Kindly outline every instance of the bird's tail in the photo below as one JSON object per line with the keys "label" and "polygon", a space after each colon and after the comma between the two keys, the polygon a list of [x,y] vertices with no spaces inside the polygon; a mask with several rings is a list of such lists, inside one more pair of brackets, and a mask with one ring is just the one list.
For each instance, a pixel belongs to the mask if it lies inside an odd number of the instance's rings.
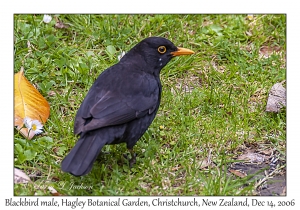
{"label": "bird's tail", "polygon": [[80,137],[80,138],[74,147],[70,152],[63,160],[61,164],[61,168],[63,172],[68,172],[75,176],[81,176],[86,174],[89,173],[92,168],[93,164],[106,142],[97,135],[94,134],[94,132],[89,132]]}

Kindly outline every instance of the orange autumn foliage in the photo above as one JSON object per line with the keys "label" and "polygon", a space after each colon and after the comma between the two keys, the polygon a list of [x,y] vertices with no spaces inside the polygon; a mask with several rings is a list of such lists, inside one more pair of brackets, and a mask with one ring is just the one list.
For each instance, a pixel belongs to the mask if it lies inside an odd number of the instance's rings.
{"label": "orange autumn foliage", "polygon": [[39,92],[24,76],[23,67],[20,71],[14,75],[14,111],[15,117],[14,124],[24,137],[31,139],[35,135],[33,131],[29,131],[24,125],[24,118],[27,117],[31,118],[33,120],[37,120],[44,124],[45,124],[49,116],[50,112],[50,106],[46,100]]}

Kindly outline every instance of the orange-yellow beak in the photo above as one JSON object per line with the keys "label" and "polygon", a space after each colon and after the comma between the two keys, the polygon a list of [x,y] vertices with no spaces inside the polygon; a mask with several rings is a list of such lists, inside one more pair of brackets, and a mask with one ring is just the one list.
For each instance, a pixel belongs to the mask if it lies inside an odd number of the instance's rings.
{"label": "orange-yellow beak", "polygon": [[195,52],[189,49],[178,47],[178,50],[170,53],[174,56],[187,55],[194,54]]}

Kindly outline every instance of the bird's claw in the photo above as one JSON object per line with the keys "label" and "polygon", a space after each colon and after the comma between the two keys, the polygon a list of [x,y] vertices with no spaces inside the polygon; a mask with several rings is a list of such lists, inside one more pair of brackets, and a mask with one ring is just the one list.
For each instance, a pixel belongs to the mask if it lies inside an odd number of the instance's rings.
{"label": "bird's claw", "polygon": [[136,162],[136,155],[135,152],[132,156],[132,157],[129,161],[129,166],[131,169]]}
{"label": "bird's claw", "polygon": [[129,154],[123,154],[123,157],[129,161],[129,166],[131,169],[136,162],[136,156],[138,156],[134,153],[131,154],[131,159],[129,159]]}

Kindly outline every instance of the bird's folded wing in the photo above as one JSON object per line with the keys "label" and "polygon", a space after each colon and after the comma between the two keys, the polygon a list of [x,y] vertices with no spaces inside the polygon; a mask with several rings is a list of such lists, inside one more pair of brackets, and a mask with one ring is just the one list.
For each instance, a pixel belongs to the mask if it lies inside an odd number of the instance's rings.
{"label": "bird's folded wing", "polygon": [[110,94],[106,94],[93,106],[88,110],[84,110],[89,112],[88,116],[85,120],[86,114],[81,116],[80,112],[76,117],[74,130],[76,134],[104,127],[113,125],[117,125],[129,122],[135,119],[152,113],[157,108],[158,102],[158,94],[152,94],[148,96],[144,96],[141,92],[140,94],[129,97],[120,97],[114,96]]}

